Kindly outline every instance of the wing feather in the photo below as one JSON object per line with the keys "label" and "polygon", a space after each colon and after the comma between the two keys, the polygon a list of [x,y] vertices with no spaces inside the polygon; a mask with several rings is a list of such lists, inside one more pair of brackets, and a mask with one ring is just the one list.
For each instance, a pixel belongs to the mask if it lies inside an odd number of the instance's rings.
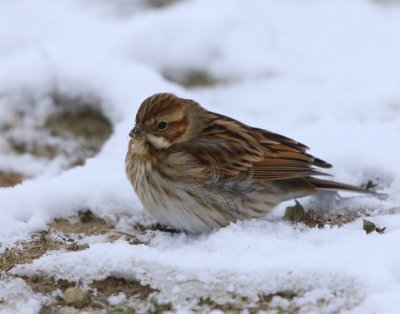
{"label": "wing feather", "polygon": [[189,154],[197,160],[207,170],[222,177],[232,177],[251,176],[255,179],[268,181],[279,180],[286,180],[296,178],[303,178],[315,175],[327,175],[317,169],[320,167],[330,169],[331,165],[307,153],[307,146],[284,136],[264,130],[250,127],[240,122],[225,116],[209,112],[212,123],[204,128],[198,138],[175,144],[169,148],[171,153],[180,152]]}

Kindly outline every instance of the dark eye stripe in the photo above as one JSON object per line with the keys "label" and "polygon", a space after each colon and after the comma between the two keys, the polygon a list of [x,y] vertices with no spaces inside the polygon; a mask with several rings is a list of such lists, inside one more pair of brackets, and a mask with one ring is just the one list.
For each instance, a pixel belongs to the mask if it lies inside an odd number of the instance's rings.
{"label": "dark eye stripe", "polygon": [[180,137],[185,131],[187,126],[187,122],[186,118],[180,120],[171,122],[173,121],[168,122],[168,124],[167,131],[163,132],[163,136],[170,142],[172,143]]}

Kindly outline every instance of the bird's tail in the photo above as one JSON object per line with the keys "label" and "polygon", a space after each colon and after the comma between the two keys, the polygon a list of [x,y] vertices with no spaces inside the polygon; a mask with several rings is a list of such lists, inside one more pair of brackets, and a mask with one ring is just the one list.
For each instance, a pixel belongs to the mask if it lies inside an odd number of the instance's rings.
{"label": "bird's tail", "polygon": [[379,193],[372,191],[363,188],[354,186],[349,184],[342,183],[328,180],[324,180],[312,177],[309,177],[307,181],[313,185],[317,190],[329,190],[336,191],[338,190],[352,192],[367,194],[381,199],[385,199],[389,196],[386,194]]}

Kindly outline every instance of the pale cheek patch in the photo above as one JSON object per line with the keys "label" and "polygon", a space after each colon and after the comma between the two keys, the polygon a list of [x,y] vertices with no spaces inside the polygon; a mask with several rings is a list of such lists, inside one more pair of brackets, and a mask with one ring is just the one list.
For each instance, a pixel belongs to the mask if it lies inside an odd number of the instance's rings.
{"label": "pale cheek patch", "polygon": [[152,134],[148,134],[148,139],[152,144],[155,148],[160,149],[164,149],[169,147],[170,145],[171,147],[171,143],[163,137],[156,136]]}

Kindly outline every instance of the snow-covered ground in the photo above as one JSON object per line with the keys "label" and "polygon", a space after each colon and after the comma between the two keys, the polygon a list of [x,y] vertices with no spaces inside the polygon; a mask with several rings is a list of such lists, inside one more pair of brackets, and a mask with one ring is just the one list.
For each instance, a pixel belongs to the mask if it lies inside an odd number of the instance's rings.
{"label": "snow-covered ground", "polygon": [[[101,237],[88,239],[89,248],[75,252],[61,250],[49,252],[32,263],[14,267],[11,273],[21,275],[43,274],[84,283],[110,276],[134,279],[160,290],[160,301],[171,302],[175,310],[189,310],[199,296],[222,302],[237,294],[256,301],[258,295],[292,290],[298,296],[291,300],[275,296],[269,311],[292,311],[294,306],[300,313],[399,313],[400,284],[400,6],[385,1],[343,0],[322,1],[270,0],[265,1],[181,0],[161,8],[148,8],[146,1],[64,0],[5,0],[0,3],[0,131],[8,121],[15,107],[28,112],[27,126],[34,120],[43,120],[54,107],[51,96],[55,92],[72,97],[94,97],[113,126],[113,133],[100,152],[82,165],[64,171],[62,159],[41,160],[28,155],[10,156],[4,139],[0,137],[0,171],[20,171],[33,177],[12,188],[0,188],[0,253],[45,228],[55,219],[75,216],[80,210],[89,209],[97,216],[117,221],[122,231],[131,232],[128,226],[138,222],[145,224],[148,219],[125,176],[124,161],[129,132],[137,109],[143,99],[155,92],[166,91],[197,100],[208,109],[229,115],[246,123],[289,136],[311,147],[311,153],[333,164],[332,173],[337,180],[357,185],[375,182],[379,191],[389,194],[387,201],[351,194],[336,210],[362,211],[386,232],[365,234],[361,217],[341,227],[309,228],[301,224],[295,225],[280,219],[289,203],[283,204],[264,220],[240,222],[200,237],[155,231],[147,244],[131,245],[124,239],[109,244]],[[36,313],[46,301],[45,297],[32,292],[22,280],[2,274],[0,285],[0,311],[7,313]],[[193,72],[207,73],[216,83],[208,86],[187,89],[163,78],[174,76],[182,77]],[[14,136],[31,137],[26,130]]]}

